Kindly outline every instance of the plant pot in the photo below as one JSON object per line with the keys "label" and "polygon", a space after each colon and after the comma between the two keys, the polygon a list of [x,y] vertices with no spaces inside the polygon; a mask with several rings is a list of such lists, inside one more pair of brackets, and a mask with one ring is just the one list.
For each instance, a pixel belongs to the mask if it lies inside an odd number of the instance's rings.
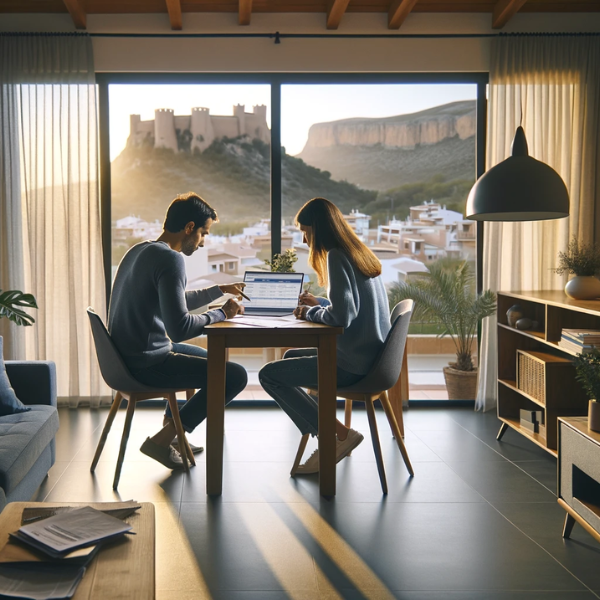
{"label": "plant pot", "polygon": [[593,431],[600,432],[600,403],[595,400],[589,400],[588,417],[588,428]]}
{"label": "plant pot", "polygon": [[592,300],[600,297],[600,282],[595,276],[576,276],[568,281],[565,287],[565,292],[568,297],[579,300]]}
{"label": "plant pot", "polygon": [[472,371],[463,371],[455,369],[450,366],[446,366],[443,370],[449,400],[475,400],[477,392],[477,380],[478,372],[476,369]]}

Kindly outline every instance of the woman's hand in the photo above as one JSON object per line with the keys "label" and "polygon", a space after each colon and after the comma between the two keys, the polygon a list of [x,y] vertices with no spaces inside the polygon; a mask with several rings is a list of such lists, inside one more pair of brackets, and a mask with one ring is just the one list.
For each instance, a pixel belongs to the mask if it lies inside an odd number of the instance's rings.
{"label": "woman's hand", "polygon": [[299,301],[301,305],[310,306],[318,306],[319,303],[316,297],[307,291],[303,291],[299,297]]}
{"label": "woman's hand", "polygon": [[244,314],[245,308],[233,299],[229,299],[221,308],[225,313],[227,319],[231,319],[238,314]]}
{"label": "woman's hand", "polygon": [[301,305],[296,308],[293,313],[296,318],[300,320],[306,320],[306,314],[308,311],[310,307],[305,305]]}

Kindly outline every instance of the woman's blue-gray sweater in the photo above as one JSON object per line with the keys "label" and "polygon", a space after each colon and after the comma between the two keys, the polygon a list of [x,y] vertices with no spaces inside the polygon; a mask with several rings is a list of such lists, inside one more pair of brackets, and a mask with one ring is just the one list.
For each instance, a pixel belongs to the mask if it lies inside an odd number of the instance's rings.
{"label": "woman's blue-gray sweater", "polygon": [[344,327],[344,334],[337,338],[337,366],[356,375],[363,375],[368,372],[382,347],[390,328],[390,316],[387,295],[381,276],[370,278],[364,276],[340,249],[332,249],[327,255],[328,275],[328,300],[319,297],[320,306],[311,307],[306,314],[307,320],[334,326]]}

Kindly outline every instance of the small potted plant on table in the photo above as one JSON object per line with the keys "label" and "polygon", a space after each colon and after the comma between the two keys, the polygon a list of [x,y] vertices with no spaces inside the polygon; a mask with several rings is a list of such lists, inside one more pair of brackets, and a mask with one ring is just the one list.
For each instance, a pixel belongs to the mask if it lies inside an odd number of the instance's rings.
{"label": "small potted plant on table", "polygon": [[399,301],[409,298],[415,300],[414,320],[425,319],[441,324],[444,329],[442,335],[449,335],[453,340],[456,350],[456,361],[443,368],[449,400],[475,399],[477,387],[477,369],[473,363],[471,351],[473,342],[476,338],[478,325],[482,319],[494,314],[496,306],[496,296],[490,289],[478,295],[475,291],[475,278],[471,268],[467,262],[446,261],[442,260],[428,266],[429,271],[411,282],[394,284],[390,290],[390,303],[395,305]]}
{"label": "small potted plant on table", "polygon": [[592,300],[600,297],[600,282],[596,277],[600,269],[600,248],[595,245],[581,243],[574,237],[568,245],[566,252],[559,252],[559,266],[552,270],[559,275],[566,273],[576,275],[565,285],[565,292],[568,297],[579,300]]}
{"label": "small potted plant on table", "polygon": [[600,352],[597,348],[590,352],[578,354],[574,361],[576,372],[576,378],[582,385],[589,398],[588,421],[588,427],[594,431],[600,431],[600,392]]}

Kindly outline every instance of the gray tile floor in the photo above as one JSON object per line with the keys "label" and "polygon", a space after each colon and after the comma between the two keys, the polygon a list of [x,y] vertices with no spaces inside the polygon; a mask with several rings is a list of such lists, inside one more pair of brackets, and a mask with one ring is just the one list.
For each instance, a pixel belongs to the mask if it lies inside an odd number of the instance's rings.
{"label": "gray tile floor", "polygon": [[[205,496],[205,464],[203,454],[189,475],[170,472],[137,450],[147,435],[157,430],[162,420],[159,408],[140,408],[136,412],[118,494],[111,489],[124,412],[119,413],[95,475],[88,470],[107,410],[60,410],[61,425],[57,438],[57,461],[35,499],[50,501],[105,501],[131,498],[155,503],[157,514],[157,594],[158,600],[211,598],[218,600],[400,599],[407,600],[579,600],[600,598],[600,545],[576,525],[571,540],[561,539],[564,512],[556,503],[556,459],[510,430],[499,443],[494,439],[499,425],[494,414],[482,414],[459,408],[412,408],[405,413],[406,443],[416,475],[410,480],[382,412],[377,414],[389,485],[388,497],[381,494],[364,410],[354,411],[354,426],[365,434],[365,442],[338,466],[338,494],[332,502],[319,497],[316,476],[292,479],[288,476],[300,435],[281,410],[266,408],[230,408],[226,413],[224,488],[222,498],[210,499]],[[195,444],[204,441],[203,425],[190,437]]]}

